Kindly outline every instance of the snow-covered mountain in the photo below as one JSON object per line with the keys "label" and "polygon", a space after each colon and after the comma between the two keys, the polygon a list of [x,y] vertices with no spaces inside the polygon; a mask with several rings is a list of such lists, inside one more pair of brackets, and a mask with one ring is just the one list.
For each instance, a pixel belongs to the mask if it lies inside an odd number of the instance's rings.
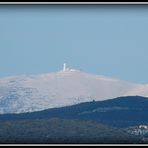
{"label": "snow-covered mountain", "polygon": [[30,112],[42,110],[46,109],[71,105],[94,100],[98,101],[99,100],[104,100],[113,98],[121,96],[131,96],[133,95],[148,96],[148,85],[138,84],[129,83],[129,82],[111,78],[102,76],[85,73],[78,70],[68,69],[65,64],[62,71],[52,73],[37,75],[9,77],[3,78],[0,79],[0,114],[9,113],[15,113]]}

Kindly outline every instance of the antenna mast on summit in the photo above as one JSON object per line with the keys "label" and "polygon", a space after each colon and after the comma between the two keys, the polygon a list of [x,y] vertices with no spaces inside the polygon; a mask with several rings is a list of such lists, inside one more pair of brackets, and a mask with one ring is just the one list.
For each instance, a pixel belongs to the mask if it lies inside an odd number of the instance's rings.
{"label": "antenna mast on summit", "polygon": [[66,63],[64,63],[63,66],[63,71],[65,72],[67,68],[66,65]]}
{"label": "antenna mast on summit", "polygon": [[78,71],[74,69],[70,69],[69,66],[68,68],[66,63],[65,62],[63,65],[63,72],[72,71]]}

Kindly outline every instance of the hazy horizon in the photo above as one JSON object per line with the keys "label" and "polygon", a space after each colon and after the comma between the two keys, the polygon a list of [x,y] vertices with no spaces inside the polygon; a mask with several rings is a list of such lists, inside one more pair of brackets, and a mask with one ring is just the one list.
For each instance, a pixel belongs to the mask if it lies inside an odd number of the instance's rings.
{"label": "hazy horizon", "polygon": [[148,25],[148,6],[134,5],[66,5],[0,5],[0,78],[8,76],[38,74],[54,72],[61,70],[65,61],[71,68],[83,70],[82,71],[94,74],[107,76],[137,83],[148,83],[148,72],[147,68],[148,58],[147,59],[148,49],[147,39],[148,31],[147,27]]}

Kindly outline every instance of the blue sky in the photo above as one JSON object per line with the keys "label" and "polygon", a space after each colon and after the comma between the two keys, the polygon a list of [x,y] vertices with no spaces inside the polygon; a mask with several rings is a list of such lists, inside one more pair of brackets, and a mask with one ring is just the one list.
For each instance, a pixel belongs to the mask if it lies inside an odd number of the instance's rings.
{"label": "blue sky", "polygon": [[36,74],[52,72],[60,70],[65,61],[72,68],[80,69],[85,72],[101,75],[109,76],[133,82],[142,83],[148,83],[148,6],[132,5],[115,5],[117,6],[109,5],[42,5],[17,5],[19,6],[11,5],[1,5],[0,8],[0,77],[27,74]]}

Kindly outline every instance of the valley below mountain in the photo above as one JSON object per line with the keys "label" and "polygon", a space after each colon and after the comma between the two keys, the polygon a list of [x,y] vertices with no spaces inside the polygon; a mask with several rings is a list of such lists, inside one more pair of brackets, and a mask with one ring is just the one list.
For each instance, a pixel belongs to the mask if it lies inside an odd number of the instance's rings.
{"label": "valley below mountain", "polygon": [[128,96],[126,97],[121,97],[107,100],[103,101],[94,101],[82,103],[75,105],[64,107],[44,110],[35,112],[16,114],[6,114],[0,115],[0,143],[41,143],[54,144],[52,143],[73,144],[80,143],[84,144],[88,143],[93,144],[144,144],[148,143],[148,113],[148,99],[144,97],[136,96]]}

